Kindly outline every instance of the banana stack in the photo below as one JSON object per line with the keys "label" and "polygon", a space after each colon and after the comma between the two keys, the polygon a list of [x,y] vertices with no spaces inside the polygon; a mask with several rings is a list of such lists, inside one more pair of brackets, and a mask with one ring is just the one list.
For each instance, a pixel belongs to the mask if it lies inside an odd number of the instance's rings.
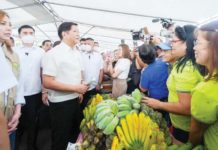
{"label": "banana stack", "polygon": [[108,135],[113,133],[115,128],[118,124],[119,122],[119,118],[117,116],[118,110],[118,106],[116,102],[112,100],[105,100],[103,101],[97,105],[94,119],[95,119],[96,126],[103,131],[104,134]]}
{"label": "banana stack", "polygon": [[171,145],[172,141],[169,133],[170,133],[168,128],[166,120],[163,118],[162,114],[157,111],[155,111],[151,108],[145,105],[146,104],[141,104],[141,110],[144,114],[149,116],[152,120],[153,122],[157,123],[157,124],[162,132],[164,133],[165,137],[165,142],[168,144],[166,145]]}
{"label": "banana stack", "polygon": [[129,96],[124,95],[124,96],[119,97],[117,101],[119,111],[117,115],[120,118],[122,118],[126,116],[127,114],[136,112],[137,114],[140,110],[141,106],[139,102],[134,98]]}
{"label": "banana stack", "polygon": [[90,122],[94,117],[95,112],[96,110],[96,106],[92,106],[90,105],[86,107],[83,111],[84,118],[81,123],[80,125],[80,129],[82,130],[86,124],[90,123]]}
{"label": "banana stack", "polygon": [[103,98],[100,94],[96,94],[91,100],[91,104],[89,105],[94,106],[95,106],[101,102],[102,100],[103,102]]}
{"label": "banana stack", "polygon": [[117,136],[114,137],[112,144],[111,150],[117,150],[121,148],[122,149],[123,148],[131,150],[160,150],[167,150],[167,146],[165,142],[164,141],[164,136],[163,132],[160,131],[158,125],[151,120],[149,116],[145,116],[145,115],[142,111],[139,115],[136,113],[127,114],[126,117],[121,119],[120,123],[121,124],[116,127],[116,130]]}

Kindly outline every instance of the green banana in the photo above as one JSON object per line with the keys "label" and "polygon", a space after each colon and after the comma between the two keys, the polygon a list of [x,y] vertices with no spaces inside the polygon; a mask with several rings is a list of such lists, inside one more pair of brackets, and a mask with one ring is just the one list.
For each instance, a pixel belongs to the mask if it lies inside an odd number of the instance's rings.
{"label": "green banana", "polygon": [[88,108],[85,108],[85,115],[84,115],[87,121],[91,120],[90,119],[90,115],[88,111]]}
{"label": "green banana", "polygon": [[118,105],[122,104],[126,104],[130,106],[131,108],[131,102],[125,98],[121,99],[117,101]]}
{"label": "green banana", "polygon": [[195,147],[191,150],[204,150],[204,147],[201,145],[199,145]]}
{"label": "green banana", "polygon": [[118,108],[118,104],[117,103],[113,101],[113,102],[110,103],[110,108],[114,115],[115,114],[116,115],[117,114],[119,109]]}
{"label": "green banana", "polygon": [[103,133],[107,135],[108,135],[114,132],[114,130],[118,124],[119,122],[119,120],[117,116],[116,115],[113,119],[107,126],[104,130]]}
{"label": "green banana", "polygon": [[128,106],[130,105],[123,103],[125,104],[119,104],[118,107],[119,111],[121,111],[128,110],[128,111],[132,110],[131,106]]}
{"label": "green banana", "polygon": [[140,102],[142,98],[142,97],[141,93],[139,89],[135,89],[132,93],[133,94],[131,94],[133,98],[138,102],[136,103],[140,103]]}
{"label": "green banana", "polygon": [[132,106],[134,103],[139,103],[132,97],[129,99],[127,99],[131,102]]}
{"label": "green banana", "polygon": [[134,109],[130,111],[131,115],[133,113],[137,113],[137,115],[139,111]]}
{"label": "green banana", "polygon": [[192,144],[191,143],[187,143],[183,145],[178,148],[178,150],[191,150],[192,148]]}
{"label": "green banana", "polygon": [[80,128],[81,130],[84,126],[86,122],[86,120],[84,118],[80,124]]}
{"label": "green banana", "polygon": [[103,129],[106,128],[109,123],[113,120],[114,116],[115,115],[110,114],[112,115],[106,116],[105,115],[105,119],[104,117],[98,124],[97,122],[97,126],[99,129]]}
{"label": "green banana", "polygon": [[134,103],[133,106],[133,108],[139,110],[141,106],[139,103]]}
{"label": "green banana", "polygon": [[98,114],[106,110],[106,109],[110,109],[110,107],[108,106],[104,106],[97,108],[95,112],[97,114]]}
{"label": "green banana", "polygon": [[121,111],[117,113],[117,117],[119,118],[123,118],[124,117],[129,113],[131,112],[127,110],[123,110],[125,111]]}
{"label": "green banana", "polygon": [[104,106],[108,106],[107,102],[106,104],[105,101],[103,101],[95,106],[98,108]]}
{"label": "green banana", "polygon": [[168,145],[168,150],[176,150],[180,147],[177,145],[170,145],[169,147]]}
{"label": "green banana", "polygon": [[111,110],[109,109],[106,110],[96,115],[98,116],[96,118],[95,121],[97,123],[103,119],[106,115],[112,114]]}

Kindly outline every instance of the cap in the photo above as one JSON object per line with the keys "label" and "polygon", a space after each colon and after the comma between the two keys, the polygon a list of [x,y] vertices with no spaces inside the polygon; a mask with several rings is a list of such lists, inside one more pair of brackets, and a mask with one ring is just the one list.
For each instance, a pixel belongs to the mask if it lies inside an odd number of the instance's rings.
{"label": "cap", "polygon": [[171,50],[172,49],[169,43],[161,43],[157,45],[160,49],[165,50]]}

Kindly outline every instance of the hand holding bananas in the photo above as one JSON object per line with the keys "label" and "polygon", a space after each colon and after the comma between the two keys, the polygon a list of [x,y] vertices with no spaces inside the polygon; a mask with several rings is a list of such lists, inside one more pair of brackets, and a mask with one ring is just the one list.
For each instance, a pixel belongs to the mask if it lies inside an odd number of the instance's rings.
{"label": "hand holding bananas", "polygon": [[161,101],[156,99],[147,97],[143,97],[142,99],[142,103],[144,103],[148,106],[155,109],[160,109]]}

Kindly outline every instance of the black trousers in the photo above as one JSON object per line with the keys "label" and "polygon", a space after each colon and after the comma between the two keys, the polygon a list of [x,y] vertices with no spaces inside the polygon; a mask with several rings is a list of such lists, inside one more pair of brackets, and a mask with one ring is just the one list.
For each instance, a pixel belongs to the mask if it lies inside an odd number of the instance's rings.
{"label": "black trousers", "polygon": [[[171,125],[170,115],[169,117],[169,112],[161,110],[156,110],[161,113],[164,119],[166,120],[168,128],[169,127],[171,127],[172,123]],[[167,98],[164,98],[160,99],[160,101],[165,102],[169,101],[168,100],[168,96]]]}
{"label": "black trousers", "polygon": [[29,96],[25,96],[25,98],[26,104],[22,107],[21,112],[22,114],[20,118],[20,122],[18,126],[18,128],[16,132],[15,149],[15,150],[19,150],[21,142],[24,132],[25,130],[27,133],[27,141],[25,142],[27,146],[27,150],[37,150],[36,143],[37,138],[38,134],[38,116],[40,108],[43,105],[42,100],[42,94],[40,93],[37,94]]}
{"label": "black trousers", "polygon": [[97,94],[97,92],[95,88],[91,90],[86,92],[83,96],[83,100],[81,104],[81,110],[83,110],[87,105],[89,101],[92,97],[93,96]]}
{"label": "black trousers", "polygon": [[75,143],[79,134],[79,128],[80,120],[79,122],[80,114],[80,106],[78,98],[70,100],[69,100],[62,102],[54,103],[50,102],[49,108],[50,112],[51,123],[52,137],[52,150],[66,150],[68,142],[70,142]]}
{"label": "black trousers", "polygon": [[188,142],[189,134],[189,132],[183,130],[173,127],[173,133],[172,133],[174,137],[175,138],[179,141],[183,143],[184,143]]}

